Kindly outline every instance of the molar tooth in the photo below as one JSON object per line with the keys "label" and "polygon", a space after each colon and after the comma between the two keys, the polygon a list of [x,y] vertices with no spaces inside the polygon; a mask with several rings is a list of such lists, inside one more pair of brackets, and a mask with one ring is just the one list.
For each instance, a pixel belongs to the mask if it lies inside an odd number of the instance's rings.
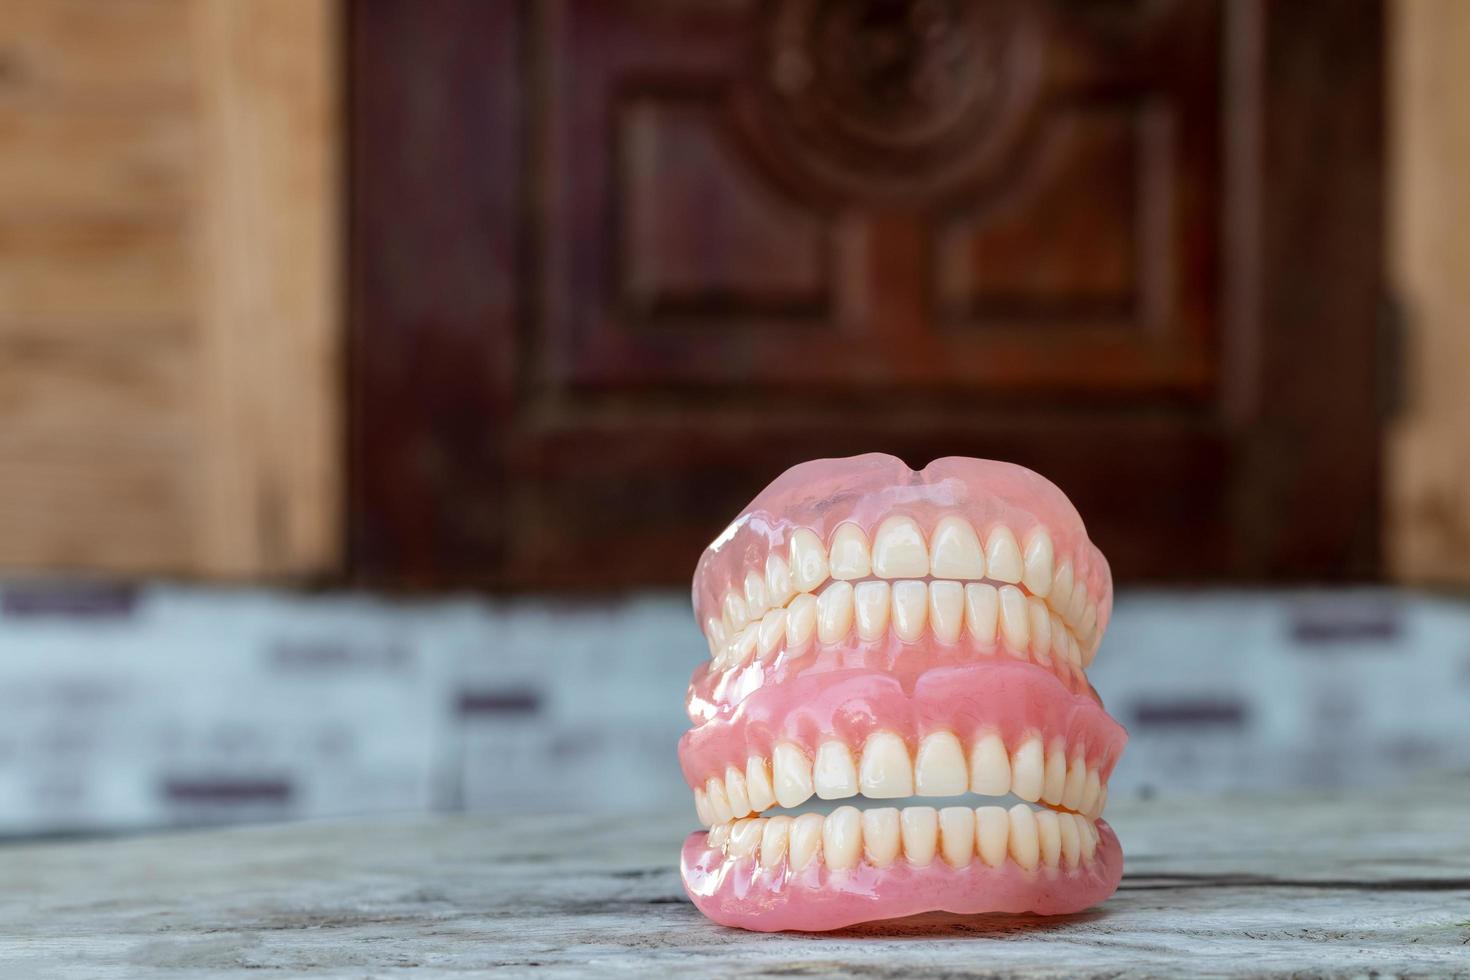
{"label": "molar tooth", "polygon": [[1099,818],[1105,810],[1108,796],[1108,788],[1105,784],[1101,786],[1098,799],[1095,805],[1097,811],[1093,815],[1093,819]]}
{"label": "molar tooth", "polygon": [[707,847],[723,850],[728,843],[730,834],[731,826],[729,822],[721,822],[710,828],[707,834]]}
{"label": "molar tooth", "polygon": [[1006,809],[999,806],[984,806],[976,809],[976,840],[978,853],[984,863],[991,867],[1000,867],[1006,859],[1009,835],[1010,821]]}
{"label": "molar tooth", "polygon": [[707,795],[703,788],[696,788],[694,792],[694,802],[696,810],[697,818],[702,826],[708,827],[715,823],[709,807]]}
{"label": "molar tooth", "polygon": [[1085,583],[1079,580],[1074,585],[1073,591],[1064,616],[1064,621],[1076,631],[1082,619],[1086,608],[1089,604],[1089,593]]}
{"label": "molar tooth", "polygon": [[706,783],[706,794],[711,814],[718,825],[729,822],[734,816],[727,798],[724,786],[720,779],[712,776]]}
{"label": "molar tooth", "polygon": [[966,627],[976,643],[986,647],[995,643],[999,601],[996,587],[986,583],[970,583],[964,587]]}
{"label": "molar tooth", "polygon": [[1041,800],[1054,806],[1060,804],[1065,788],[1067,769],[1064,746],[1059,738],[1051,743],[1046,755],[1044,767],[1044,778]]}
{"label": "molar tooth", "polygon": [[1080,844],[1080,836],[1075,814],[1058,814],[1062,857],[1064,866],[1074,868],[1079,864]]}
{"label": "molar tooth", "polygon": [[1070,601],[1073,589],[1073,568],[1070,560],[1064,559],[1057,566],[1053,579],[1052,589],[1048,597],[1049,606],[1059,614],[1064,615]]}
{"label": "molar tooth", "polygon": [[947,515],[938,522],[931,538],[931,573],[934,577],[961,580],[985,578],[985,561],[978,537],[972,525],[964,518],[954,515]]}
{"label": "molar tooth", "polygon": [[741,629],[749,620],[748,610],[743,596],[732,590],[726,594],[723,603],[723,620],[727,634],[733,635]]}
{"label": "molar tooth", "polygon": [[1096,834],[1096,830],[1092,822],[1079,815],[1075,815],[1078,829],[1082,854],[1085,860],[1090,860],[1094,857],[1099,840]]}
{"label": "molar tooth", "polygon": [[890,587],[887,581],[864,581],[854,588],[854,609],[858,635],[862,640],[873,641],[881,638],[887,633],[890,613]]}
{"label": "molar tooth", "polygon": [[1070,810],[1076,810],[1080,809],[1086,782],[1086,769],[1083,754],[1079,747],[1073,757],[1067,771],[1064,790],[1062,794],[1061,805]]}
{"label": "molar tooth", "polygon": [[752,812],[747,796],[744,776],[738,768],[731,766],[726,768],[725,779],[726,798],[733,817],[742,817]]}
{"label": "molar tooth", "polygon": [[1026,600],[1031,646],[1033,657],[1041,663],[1049,665],[1051,661],[1050,650],[1051,645],[1050,624],[1050,615],[1043,599],[1030,595]]}
{"label": "molar tooth", "polygon": [[1028,538],[1024,554],[1022,580],[1030,594],[1043,597],[1048,595],[1052,585],[1054,556],[1051,538],[1045,528],[1039,525],[1032,530]]}
{"label": "molar tooth", "polygon": [[1067,652],[1066,655],[1069,662],[1075,666],[1081,667],[1082,661],[1080,646],[1074,634],[1069,631],[1066,635]]}
{"label": "molar tooth", "polygon": [[1086,667],[1090,667],[1097,653],[1101,640],[1101,631],[1093,636],[1085,646],[1080,649],[1081,666]]}
{"label": "molar tooth", "polygon": [[729,853],[732,858],[753,857],[762,838],[764,820],[760,818],[747,818],[735,822],[731,828],[729,843]]}
{"label": "molar tooth", "polygon": [[963,626],[964,612],[964,592],[961,583],[954,581],[934,581],[929,584],[928,592],[930,625],[937,639],[946,644],[955,644],[958,640]]}
{"label": "molar tooth", "polygon": [[795,589],[792,583],[789,564],[778,554],[771,553],[766,559],[765,569],[766,598],[773,607],[784,607],[795,594]]}
{"label": "molar tooth", "polygon": [[861,527],[851,522],[839,525],[832,537],[829,554],[829,570],[832,578],[842,580],[863,579],[871,573],[871,563],[869,543],[866,535]]}
{"label": "molar tooth", "polygon": [[708,617],[705,623],[705,632],[709,641],[712,657],[718,657],[727,644],[728,634],[720,619],[713,617]]}
{"label": "molar tooth", "polygon": [[786,632],[789,650],[797,650],[809,642],[816,628],[818,609],[818,598],[810,594],[800,594],[792,600],[786,611]]}
{"label": "molar tooth", "polygon": [[1078,635],[1082,637],[1086,646],[1091,646],[1097,624],[1097,607],[1096,603],[1088,602],[1078,626]]}
{"label": "molar tooth", "polygon": [[800,592],[812,592],[828,578],[828,557],[820,539],[811,529],[798,528],[791,534],[789,549],[789,562],[792,585]]}
{"label": "molar tooth", "polygon": [[1051,642],[1051,657],[1052,661],[1059,664],[1068,662],[1068,649],[1066,628],[1060,616],[1055,611],[1051,611],[1048,616],[1049,622],[1049,635]]}
{"label": "molar tooth", "polygon": [[761,865],[767,869],[776,869],[787,854],[792,817],[780,815],[765,820],[759,851]]}
{"label": "molar tooth", "polygon": [[1061,851],[1061,840],[1060,823],[1057,812],[1043,809],[1035,814],[1040,855],[1043,865],[1053,868],[1058,867]]}
{"label": "molar tooth", "polygon": [[839,871],[856,867],[861,854],[862,838],[861,813],[856,807],[842,806],[837,808],[824,819],[822,831],[822,844],[825,861],[830,870]]}
{"label": "molar tooth", "polygon": [[838,642],[847,636],[852,627],[854,590],[852,585],[845,581],[837,581],[828,586],[817,599],[817,633],[820,643],[831,644]]}
{"label": "molar tooth", "polygon": [[900,851],[900,821],[898,808],[886,807],[861,811],[861,833],[863,844],[863,852],[868,863],[877,867],[887,867],[893,863]]}
{"label": "molar tooth", "polygon": [[1010,650],[1023,658],[1029,646],[1030,634],[1026,601],[1024,594],[1015,585],[1003,585],[998,590],[1000,613],[1000,630]]}
{"label": "molar tooth", "polygon": [[990,796],[1003,796],[1011,791],[1011,764],[1003,742],[998,734],[992,732],[986,734],[976,741],[971,754],[971,789],[974,793]]}
{"label": "molar tooth", "polygon": [[975,811],[968,807],[955,806],[940,808],[938,817],[939,827],[940,851],[945,861],[955,868],[968,866],[972,859],[975,842]]}
{"label": "molar tooth", "polygon": [[768,608],[766,588],[764,576],[754,571],[749,571],[744,581],[744,593],[748,616],[754,619],[764,614]]}
{"label": "molar tooth", "polygon": [[782,609],[770,609],[763,617],[760,623],[758,633],[758,648],[759,656],[763,659],[769,656],[779,644],[785,632],[787,613]]}
{"label": "molar tooth", "polygon": [[1012,782],[1011,791],[1019,798],[1028,802],[1037,802],[1041,797],[1044,781],[1045,770],[1044,751],[1041,740],[1037,737],[1032,736],[1025,739],[1015,752],[1011,764]]}
{"label": "molar tooth", "polygon": [[879,731],[868,738],[862,753],[860,767],[860,787],[864,796],[874,799],[900,798],[913,795],[914,790],[912,766],[908,750],[902,738],[895,733]]}
{"label": "molar tooth", "polygon": [[923,867],[931,863],[936,852],[938,828],[937,813],[934,807],[922,806],[902,808],[900,819],[903,848],[907,860],[916,867]]}
{"label": "molar tooth", "polygon": [[934,797],[963,795],[966,791],[968,780],[963,750],[957,737],[952,732],[938,731],[930,734],[922,740],[915,760],[914,779],[917,795]]}
{"label": "molar tooth", "polygon": [[1095,768],[1089,768],[1086,773],[1084,787],[1079,805],[1076,808],[1079,813],[1090,814],[1096,806],[1101,787],[1099,771]]}
{"label": "molar tooth", "polygon": [[843,742],[833,740],[825,742],[819,746],[813,767],[813,784],[817,797],[826,800],[855,796],[858,792],[857,770],[850,750]]}
{"label": "molar tooth", "polygon": [[1025,803],[1018,803],[1010,808],[1008,812],[1010,825],[1009,830],[1008,849],[1012,859],[1023,868],[1029,871],[1035,870],[1039,863],[1040,855],[1037,820],[1033,811]]}
{"label": "molar tooth", "polygon": [[758,640],[759,623],[752,623],[741,629],[732,643],[729,652],[729,657],[726,662],[728,667],[736,667],[747,663],[754,655]]}
{"label": "molar tooth", "polygon": [[891,590],[892,619],[894,631],[903,642],[916,642],[923,634],[927,619],[928,591],[926,584],[921,581],[905,580],[893,584]]}
{"label": "molar tooth", "polygon": [[874,537],[872,560],[872,573],[887,579],[912,577],[919,578],[928,576],[930,572],[929,557],[924,537],[914,519],[904,516],[891,516],[882,523]]}
{"label": "molar tooth", "polygon": [[795,817],[792,821],[789,832],[789,863],[792,870],[798,872],[806,868],[821,851],[824,820],[823,815],[816,813],[808,813]]}
{"label": "molar tooth", "polygon": [[748,801],[753,811],[761,812],[770,808],[776,803],[765,759],[757,756],[752,756],[748,759],[745,774],[745,787]]}
{"label": "molar tooth", "polygon": [[1022,580],[1023,568],[1022,556],[1014,534],[1007,526],[999,525],[991,530],[986,551],[987,578],[1005,583],[1018,583]]}
{"label": "molar tooth", "polygon": [[784,808],[794,808],[810,798],[813,792],[811,764],[804,752],[792,742],[777,743],[773,751],[773,788],[776,801]]}

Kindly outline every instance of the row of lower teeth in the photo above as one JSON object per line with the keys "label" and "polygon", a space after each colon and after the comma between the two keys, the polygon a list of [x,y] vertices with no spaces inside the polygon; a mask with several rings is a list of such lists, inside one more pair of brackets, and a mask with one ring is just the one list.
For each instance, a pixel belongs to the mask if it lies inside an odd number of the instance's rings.
{"label": "row of lower teeth", "polygon": [[877,731],[867,738],[857,759],[846,743],[833,739],[821,744],[813,761],[800,746],[790,742],[776,743],[770,760],[751,755],[744,770],[732,765],[694,791],[696,812],[706,827],[778,805],[787,808],[801,805],[814,795],[822,799],[839,799],[861,794],[872,799],[896,799],[914,796],[956,796],[971,792],[987,796],[1014,795],[1028,802],[1042,802],[1096,818],[1105,807],[1107,790],[1101,781],[1102,759],[1089,764],[1084,745],[1072,745],[1070,754],[1061,737],[1045,746],[1038,735],[1027,736],[1010,752],[999,734],[990,731],[975,738],[967,754],[958,736],[948,731],[931,732],[922,739],[913,755],[903,738],[893,731]]}
{"label": "row of lower teeth", "polygon": [[901,857],[914,866],[928,866],[937,856],[952,867],[964,868],[976,860],[998,869],[1008,858],[1027,871],[1041,867],[1070,869],[1094,857],[1100,839],[1094,823],[1077,814],[1032,809],[1023,802],[1008,809],[999,806],[934,808],[926,806],[861,810],[845,805],[825,816],[813,813],[793,817],[749,818],[717,826],[708,831],[707,844],[733,858],[751,858],[768,870],[778,869],[784,860],[793,872],[800,872],[817,860],[832,870],[852,869],[861,861],[876,867],[889,867]]}

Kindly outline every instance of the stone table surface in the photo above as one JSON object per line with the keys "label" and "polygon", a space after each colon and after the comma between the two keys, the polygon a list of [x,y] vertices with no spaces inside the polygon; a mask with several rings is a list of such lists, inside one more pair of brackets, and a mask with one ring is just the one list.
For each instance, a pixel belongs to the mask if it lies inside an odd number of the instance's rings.
{"label": "stone table surface", "polygon": [[1393,794],[1117,802],[1108,809],[1128,856],[1121,891],[1097,909],[1064,918],[926,916],[821,935],[743,933],[708,923],[684,899],[675,868],[676,854],[693,816],[416,817],[184,832],[106,840],[9,844],[0,848],[0,977],[258,977],[262,975],[329,977],[457,977],[478,971],[506,976],[839,976],[1373,974],[1470,977],[1470,784],[1462,780]]}

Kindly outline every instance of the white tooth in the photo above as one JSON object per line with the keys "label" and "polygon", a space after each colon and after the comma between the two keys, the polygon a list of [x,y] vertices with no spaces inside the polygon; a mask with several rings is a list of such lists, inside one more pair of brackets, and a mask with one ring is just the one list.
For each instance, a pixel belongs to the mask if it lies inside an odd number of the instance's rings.
{"label": "white tooth", "polygon": [[753,756],[748,759],[745,774],[745,785],[748,801],[753,811],[760,812],[773,807],[775,800],[767,767],[764,758]]}
{"label": "white tooth", "polygon": [[1067,765],[1063,743],[1059,740],[1054,740],[1046,753],[1042,794],[1041,801],[1053,805],[1059,805],[1064,792],[1067,772]]}
{"label": "white tooth", "polygon": [[1093,817],[1095,818],[1100,817],[1105,810],[1108,797],[1108,788],[1105,784],[1101,786],[1098,799],[1095,805],[1096,811]]}
{"label": "white tooth", "polygon": [[751,810],[746,791],[744,775],[738,768],[732,766],[727,768],[725,775],[726,798],[732,815],[737,818],[749,814]]}
{"label": "white tooth", "polygon": [[1075,814],[1059,814],[1059,821],[1060,839],[1063,863],[1067,867],[1077,867],[1080,851],[1080,837]]}
{"label": "white tooth", "polygon": [[1060,859],[1061,847],[1060,823],[1057,812],[1049,810],[1042,810],[1035,814],[1040,855],[1043,864],[1053,868],[1057,867]]}
{"label": "white tooth", "polygon": [[759,846],[764,829],[762,825],[765,821],[760,818],[750,818],[736,821],[730,831],[729,852],[732,858],[753,857]]}
{"label": "white tooth", "polygon": [[766,598],[771,605],[777,607],[785,606],[795,593],[791,578],[789,565],[783,557],[773,553],[768,556],[765,567]]}
{"label": "white tooth", "polygon": [[858,788],[857,770],[850,749],[841,741],[828,741],[819,746],[813,766],[813,784],[817,797],[826,800],[857,796]]}
{"label": "white tooth", "polygon": [[853,585],[844,581],[830,583],[817,600],[817,637],[822,644],[833,644],[845,638],[851,630],[853,615]]}
{"label": "white tooth", "polygon": [[1038,866],[1040,855],[1037,823],[1034,812],[1024,803],[1018,803],[1010,808],[1008,812],[1010,820],[1008,850],[1013,860],[1025,870],[1034,870]]}
{"label": "white tooth", "polygon": [[832,535],[829,556],[829,569],[832,579],[849,580],[865,578],[871,573],[871,562],[868,538],[862,528],[853,523],[842,523]]}
{"label": "white tooth", "polygon": [[959,579],[983,579],[985,575],[985,561],[978,537],[969,521],[954,515],[948,515],[939,521],[931,538],[931,574],[936,578]]}
{"label": "white tooth", "polygon": [[1076,631],[1079,626],[1086,608],[1089,604],[1089,594],[1085,582],[1078,580],[1074,585],[1072,595],[1064,615],[1064,621]]}
{"label": "white tooth", "polygon": [[1094,825],[1087,819],[1078,815],[1076,819],[1078,828],[1083,859],[1091,860],[1095,854],[1098,842]]}
{"label": "white tooth", "polygon": [[910,863],[918,867],[926,866],[931,863],[936,852],[938,827],[937,812],[933,807],[915,806],[902,809],[900,818],[903,847],[906,858]]}
{"label": "white tooth", "polygon": [[928,601],[928,590],[926,584],[921,581],[904,580],[894,583],[892,587],[892,616],[894,631],[903,642],[915,642],[923,635],[927,619]]}
{"label": "white tooth", "polygon": [[694,790],[694,801],[698,820],[702,826],[708,827],[715,823],[709,807],[707,795],[703,788]]}
{"label": "white tooth", "polygon": [[914,520],[905,516],[893,516],[883,521],[874,537],[872,560],[872,572],[882,578],[921,578],[930,575],[929,556],[923,534]]}
{"label": "white tooth", "polygon": [[1025,739],[1013,755],[1011,765],[1012,781],[1011,792],[1021,799],[1031,803],[1040,800],[1044,782],[1045,766],[1043,745],[1039,738],[1033,736]]}
{"label": "white tooth", "polygon": [[791,536],[789,548],[789,564],[792,583],[798,592],[812,592],[828,578],[828,557],[820,539],[811,529],[799,528]]}
{"label": "white tooth", "polygon": [[965,621],[966,628],[976,643],[982,646],[992,646],[995,642],[998,617],[998,592],[993,585],[982,583],[972,583],[965,586]]}
{"label": "white tooth", "polygon": [[799,805],[811,797],[813,791],[811,765],[805,753],[793,743],[783,742],[777,744],[773,751],[773,790],[777,802],[784,808],[791,808]]}
{"label": "white tooth", "polygon": [[1051,642],[1051,660],[1059,664],[1068,662],[1068,653],[1066,628],[1059,615],[1054,611],[1049,614],[1049,635]]}
{"label": "white tooth", "polygon": [[887,799],[911,796],[914,792],[912,765],[907,747],[902,738],[895,733],[879,731],[870,736],[863,749],[860,765],[860,785],[863,796],[874,799]]}
{"label": "white tooth", "polygon": [[728,635],[722,622],[718,618],[710,617],[705,621],[705,632],[709,642],[712,657],[717,657],[727,644]]}
{"label": "white tooth", "polygon": [[800,650],[811,639],[816,627],[818,606],[816,597],[809,594],[803,594],[795,597],[787,608],[786,623],[787,646],[789,650]]}
{"label": "white tooth", "polygon": [[915,788],[918,795],[939,797],[963,795],[968,789],[967,769],[961,744],[953,732],[939,731],[930,734],[922,740],[915,760],[914,773]]}
{"label": "white tooth", "polygon": [[1004,585],[998,589],[1000,616],[1000,630],[1010,651],[1023,657],[1029,646],[1030,633],[1025,595],[1015,585]]}
{"label": "white tooth", "polygon": [[727,663],[728,667],[735,667],[747,663],[754,655],[758,641],[759,623],[753,623],[741,629],[732,643]]}
{"label": "white tooth", "polygon": [[1082,664],[1082,656],[1078,642],[1075,635],[1069,633],[1067,640],[1067,655],[1069,662],[1080,668]]}
{"label": "white tooth", "polygon": [[785,632],[787,613],[782,609],[770,609],[763,617],[760,623],[758,634],[758,649],[760,657],[764,659],[770,655],[779,644]]}
{"label": "white tooth", "polygon": [[723,621],[727,633],[732,635],[741,629],[749,620],[747,608],[744,598],[738,593],[732,590],[726,594],[723,604]]}
{"label": "white tooth", "polygon": [[1052,585],[1054,557],[1052,540],[1045,528],[1039,525],[1033,529],[1028,538],[1024,555],[1022,581],[1030,593],[1037,596],[1044,597],[1048,595]]}
{"label": "white tooth", "polygon": [[734,817],[725,792],[724,786],[720,779],[712,777],[706,782],[706,793],[711,813],[716,823],[726,823]]}
{"label": "white tooth", "polygon": [[856,866],[861,855],[862,841],[861,813],[853,806],[842,806],[837,808],[824,819],[822,831],[822,844],[825,862],[830,870],[839,871],[849,869]]}
{"label": "white tooth", "polygon": [[929,584],[928,592],[929,602],[929,619],[932,631],[940,642],[952,645],[958,641],[963,626],[964,614],[964,597],[963,586],[957,581],[934,581]]}
{"label": "white tooth", "polygon": [[1073,757],[1068,768],[1064,789],[1062,794],[1061,805],[1070,810],[1079,810],[1082,801],[1086,780],[1086,768],[1083,756],[1079,750]]}
{"label": "white tooth", "polygon": [[1082,667],[1090,667],[1097,653],[1101,640],[1101,635],[1094,635],[1085,648],[1079,650],[1079,654]]}
{"label": "white tooth", "polygon": [[991,530],[987,544],[986,557],[987,575],[989,579],[1006,583],[1018,583],[1022,580],[1023,568],[1022,557],[1014,534],[1007,526],[999,525]]}
{"label": "white tooth", "polygon": [[764,576],[754,571],[747,573],[744,583],[744,593],[748,615],[753,619],[764,614],[769,607],[767,601],[766,588]]}
{"label": "white tooth", "polygon": [[707,834],[707,847],[723,850],[728,844],[731,826],[729,822],[721,822],[712,827]]}
{"label": "white tooth", "polygon": [[890,613],[890,585],[885,581],[865,581],[857,585],[854,590],[854,610],[858,634],[861,639],[868,641],[880,639],[887,633]]}
{"label": "white tooth", "polygon": [[975,811],[968,807],[942,807],[938,813],[940,851],[945,861],[954,867],[964,867],[970,864],[973,856],[975,840]]}
{"label": "white tooth", "polygon": [[971,754],[971,789],[974,793],[990,796],[1003,796],[1011,791],[1011,765],[1003,742],[998,734],[992,732],[984,735],[976,741]]}
{"label": "white tooth", "polygon": [[887,867],[895,861],[900,851],[900,821],[898,808],[886,807],[861,811],[861,831],[863,843],[863,852],[867,862],[876,867]]}
{"label": "white tooth", "polygon": [[1077,630],[1078,634],[1089,642],[1086,644],[1090,646],[1097,624],[1097,607],[1095,603],[1088,602]]}
{"label": "white tooth", "polygon": [[1051,641],[1050,630],[1050,615],[1043,599],[1033,596],[1026,598],[1031,646],[1034,658],[1043,664],[1049,665],[1051,661],[1050,652]]}
{"label": "white tooth", "polygon": [[1052,589],[1048,597],[1049,606],[1060,614],[1064,613],[1070,601],[1073,588],[1073,571],[1071,561],[1064,558],[1057,566],[1053,579]]}
{"label": "white tooth", "polygon": [[807,813],[794,818],[789,831],[789,863],[793,871],[799,872],[807,867],[821,852],[824,820],[823,815],[816,813]]}
{"label": "white tooth", "polygon": [[1077,809],[1079,813],[1089,814],[1095,809],[1101,788],[1099,770],[1090,767],[1087,771],[1081,800]]}
{"label": "white tooth", "polygon": [[784,815],[766,819],[759,848],[761,865],[767,869],[776,869],[787,854],[792,818]]}
{"label": "white tooth", "polygon": [[1006,809],[999,806],[985,806],[976,809],[976,830],[977,850],[984,863],[991,867],[1000,867],[1006,859],[1010,822]]}

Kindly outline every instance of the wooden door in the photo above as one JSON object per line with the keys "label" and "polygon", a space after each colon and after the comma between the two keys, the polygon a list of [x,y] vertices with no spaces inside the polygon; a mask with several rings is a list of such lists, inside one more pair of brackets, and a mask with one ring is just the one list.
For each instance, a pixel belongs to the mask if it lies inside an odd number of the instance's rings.
{"label": "wooden door", "polygon": [[1381,12],[1376,4],[879,0],[457,2],[361,1],[351,9],[352,568],[365,582],[585,589],[686,581],[701,547],[775,474],[800,459],[881,449],[919,466],[938,455],[1008,458],[1043,471],[1069,492],[1122,580],[1365,575],[1377,566],[1376,324],[1380,285]]}

